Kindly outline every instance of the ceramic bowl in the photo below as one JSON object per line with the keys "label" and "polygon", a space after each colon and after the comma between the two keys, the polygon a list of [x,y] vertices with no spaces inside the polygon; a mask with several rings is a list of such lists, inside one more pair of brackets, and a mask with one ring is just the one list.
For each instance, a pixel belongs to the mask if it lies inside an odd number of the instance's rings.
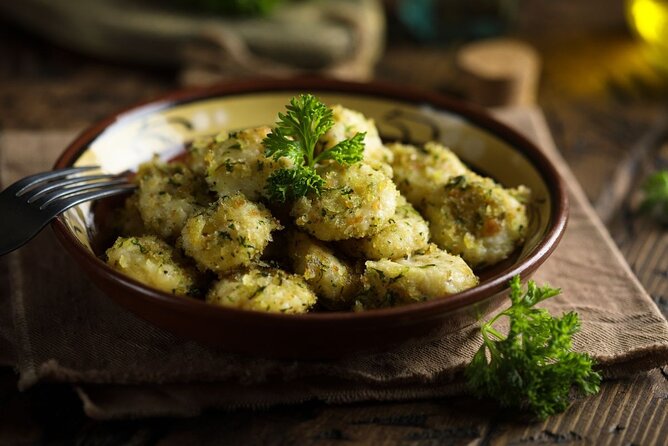
{"label": "ceramic bowl", "polygon": [[555,248],[565,228],[567,217],[567,199],[564,187],[554,167],[536,146],[517,133],[480,110],[438,95],[385,84],[359,84],[320,79],[250,81],[179,91],[115,114],[87,129],[64,151],[54,168],[95,164],[112,173],[133,170],[156,153],[166,160],[180,153],[193,138],[218,132],[273,123],[290,98],[299,93],[311,92],[330,104],[338,103],[361,112],[375,120],[383,139],[419,143],[431,140],[442,141],[472,166],[508,187],[524,184],[533,190],[533,201],[530,209],[531,229],[526,242],[508,261],[479,272],[481,280],[477,287],[440,299],[400,307],[359,312],[339,312],[292,315],[264,313],[214,306],[198,300],[173,296],[148,287],[110,268],[98,256],[93,248],[96,235],[95,204],[87,203],[65,212],[53,224],[58,239],[88,274],[91,280],[114,301],[151,323],[182,336],[235,352],[286,358],[333,358],[363,351],[384,350],[405,342],[425,341],[462,328],[489,314],[504,301],[509,279],[518,273],[525,280],[542,264]]}

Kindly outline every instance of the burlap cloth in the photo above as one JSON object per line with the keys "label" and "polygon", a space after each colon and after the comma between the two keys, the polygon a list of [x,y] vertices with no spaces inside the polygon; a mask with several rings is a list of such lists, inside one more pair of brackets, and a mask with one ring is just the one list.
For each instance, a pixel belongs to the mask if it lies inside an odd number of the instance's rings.
{"label": "burlap cloth", "polygon": [[[436,397],[465,392],[460,373],[480,344],[474,325],[440,340],[420,345],[410,345],[391,351],[326,362],[281,361],[232,355],[180,338],[143,322],[99,293],[64,252],[48,230],[20,250],[1,259],[0,347],[1,362],[13,365],[20,373],[19,386],[22,390],[44,380],[75,384],[87,414],[97,418],[112,418],[169,415],[195,415],[205,408],[262,407],[317,399],[328,402],[348,402],[368,400],[396,400]],[[558,249],[534,276],[539,283],[548,282],[563,289],[563,294],[545,303],[554,314],[574,309],[581,315],[582,332],[575,337],[575,349],[588,352],[597,359],[606,377],[624,376],[668,364],[668,324],[630,270],[594,212],[566,164],[555,149],[540,111],[514,108],[499,111],[499,116],[535,140],[558,166],[570,188],[571,212],[569,227]],[[5,132],[0,137],[0,178],[5,185],[22,176],[48,168],[65,145],[73,138],[74,132]]]}

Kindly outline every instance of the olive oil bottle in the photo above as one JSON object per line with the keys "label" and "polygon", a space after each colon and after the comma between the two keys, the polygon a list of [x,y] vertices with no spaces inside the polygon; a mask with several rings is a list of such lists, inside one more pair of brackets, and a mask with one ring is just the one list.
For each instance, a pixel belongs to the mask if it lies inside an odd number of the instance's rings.
{"label": "olive oil bottle", "polygon": [[631,26],[640,38],[647,43],[647,48],[651,61],[660,68],[668,73],[668,0],[626,0],[626,7],[627,18]]}

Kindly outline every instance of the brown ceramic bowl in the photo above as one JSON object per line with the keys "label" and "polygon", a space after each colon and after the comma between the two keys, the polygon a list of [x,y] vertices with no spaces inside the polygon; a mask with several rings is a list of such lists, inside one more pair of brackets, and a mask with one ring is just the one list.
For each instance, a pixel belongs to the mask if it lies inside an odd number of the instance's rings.
{"label": "brown ceramic bowl", "polygon": [[536,146],[517,133],[480,110],[439,95],[381,83],[361,84],[319,79],[293,79],[237,82],[207,88],[178,91],[113,115],[84,131],[64,152],[54,167],[95,164],[110,172],[133,170],[155,152],[166,158],[172,158],[196,137],[226,129],[236,129],[275,122],[277,114],[292,96],[302,92],[312,92],[328,103],[340,103],[374,118],[384,139],[420,142],[440,140],[453,149],[465,161],[509,187],[524,184],[533,190],[530,234],[524,245],[512,258],[493,268],[478,272],[482,280],[477,287],[445,298],[400,307],[355,313],[349,312],[314,313],[301,315],[274,314],[218,307],[194,299],[177,297],[152,289],[112,269],[99,259],[92,247],[98,230],[94,217],[95,206],[89,203],[69,210],[53,223],[57,237],[98,287],[117,303],[153,324],[182,336],[217,346],[229,351],[286,358],[332,358],[362,351],[387,349],[403,342],[430,339],[459,329],[488,314],[503,302],[510,278],[519,273],[525,280],[542,264],[555,248],[565,229],[567,218],[567,199],[564,186],[554,167]]}

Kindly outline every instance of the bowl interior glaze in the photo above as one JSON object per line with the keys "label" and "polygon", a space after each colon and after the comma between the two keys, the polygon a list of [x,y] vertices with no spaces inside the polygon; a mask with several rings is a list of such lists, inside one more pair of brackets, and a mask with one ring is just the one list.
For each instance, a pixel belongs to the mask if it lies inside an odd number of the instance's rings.
{"label": "bowl interior glaze", "polygon": [[[440,96],[382,84],[357,84],[317,79],[285,81],[261,81],[219,86],[202,90],[181,91],[110,117],[87,130],[67,148],[55,167],[98,164],[105,172],[116,173],[137,169],[139,164],[157,155],[166,161],[183,152],[189,143],[198,137],[260,125],[271,125],[290,98],[300,93],[312,92],[329,105],[339,103],[374,119],[383,140],[421,143],[431,140],[441,141],[473,167],[508,187],[526,185],[532,190],[529,236],[523,246],[512,258],[501,265],[481,272],[481,284],[475,288],[444,299],[395,308],[356,313],[307,314],[298,316],[267,314],[216,307],[194,300],[190,302],[146,287],[114,271],[95,256],[92,241],[97,234],[92,205],[88,203],[69,210],[56,220],[54,227],[60,240],[91,275],[92,279],[114,299],[146,319],[178,333],[234,350],[272,355],[276,350],[234,346],[216,341],[225,337],[212,326],[209,335],[201,336],[187,326],[174,327],[170,317],[151,317],[151,305],[155,305],[155,312],[185,311],[202,317],[201,323],[220,324],[220,320],[237,315],[251,323],[267,321],[292,328],[296,336],[308,335],[308,329],[317,330],[316,320],[335,328],[338,320],[342,330],[373,321],[381,332],[383,326],[392,327],[392,321],[410,326],[425,320],[437,320],[442,330],[451,316],[463,308],[475,309],[468,321],[484,313],[479,304],[490,301],[506,288],[508,279],[518,273],[525,277],[535,270],[555,247],[565,227],[567,204],[563,186],[554,168],[535,146],[513,131],[480,111]],[[305,356],[296,350],[278,356]],[[416,331],[418,337],[425,335],[423,327]],[[299,331],[300,326],[311,328]]]}

